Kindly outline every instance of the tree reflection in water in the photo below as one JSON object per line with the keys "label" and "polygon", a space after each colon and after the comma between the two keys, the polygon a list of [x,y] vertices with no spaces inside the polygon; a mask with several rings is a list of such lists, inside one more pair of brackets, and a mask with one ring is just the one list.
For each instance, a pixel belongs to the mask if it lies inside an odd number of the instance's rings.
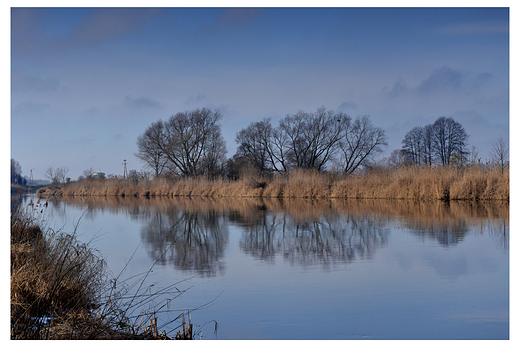
{"label": "tree reflection in water", "polygon": [[378,220],[365,216],[345,214],[331,214],[315,218],[309,221],[301,220],[294,218],[288,213],[271,213],[265,212],[263,216],[257,219],[256,224],[247,227],[240,242],[240,247],[245,253],[272,263],[276,255],[282,254],[284,259],[293,265],[307,266],[320,265],[327,267],[337,263],[349,263],[361,259],[371,259],[378,247],[384,246],[387,242],[389,230],[384,221]]}
{"label": "tree reflection in water", "polygon": [[172,265],[184,271],[196,272],[208,276],[214,276],[225,271],[224,252],[229,241],[229,225],[237,226],[241,233],[239,243],[240,251],[266,262],[272,262],[280,255],[292,265],[329,267],[339,263],[350,263],[357,260],[372,259],[379,248],[386,246],[391,229],[402,229],[421,238],[434,240],[445,246],[454,246],[463,241],[468,233],[490,233],[499,248],[509,251],[509,204],[505,202],[452,202],[448,204],[437,201],[424,202],[400,200],[391,201],[365,200],[246,199],[158,198],[153,199],[104,197],[100,198],[65,197],[49,200],[49,212],[64,213],[68,204],[87,210],[86,217],[94,218],[97,212],[109,211],[114,214],[126,214],[130,219],[145,222],[140,233],[151,259],[165,265]]}
{"label": "tree reflection in water", "polygon": [[158,259],[159,264],[173,264],[176,268],[186,271],[195,271],[202,275],[213,276],[224,271],[225,267],[222,261],[228,240],[229,231],[221,213],[214,210],[210,210],[203,212],[177,209],[173,208],[168,210],[166,214],[157,211],[150,219],[149,223],[141,230],[141,237],[146,242],[149,254],[154,259]]}
{"label": "tree reflection in water", "polygon": [[452,246],[462,241],[467,233],[470,231],[469,227],[464,220],[458,220],[447,224],[443,223],[432,225],[425,225],[421,223],[415,223],[406,225],[410,228],[411,232],[422,238],[428,238],[437,240],[440,245],[447,247]]}

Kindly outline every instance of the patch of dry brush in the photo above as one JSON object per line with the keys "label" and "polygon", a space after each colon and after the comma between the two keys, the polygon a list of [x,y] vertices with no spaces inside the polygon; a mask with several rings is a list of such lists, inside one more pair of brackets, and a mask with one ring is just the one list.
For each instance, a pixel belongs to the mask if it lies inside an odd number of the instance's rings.
{"label": "patch of dry brush", "polygon": [[121,179],[89,180],[70,183],[64,186],[38,189],[37,194],[43,196],[124,196],[166,197],[185,196],[211,197],[309,198],[403,199],[424,200],[509,200],[509,171],[502,173],[499,169],[491,168],[468,167],[463,169],[446,166],[429,167],[425,166],[405,166],[395,169],[373,170],[367,173],[346,176],[312,171],[296,170],[289,174],[277,176],[268,179],[252,175],[234,181],[224,178],[209,180],[202,177],[180,179],[172,181],[161,178],[136,182]]}
{"label": "patch of dry brush", "polygon": [[136,308],[127,306],[121,299],[127,293],[116,288],[107,276],[104,260],[89,246],[78,241],[73,234],[43,230],[33,219],[15,210],[11,216],[11,275],[10,281],[11,303],[11,339],[176,339],[193,339],[193,326],[182,321],[182,329],[173,337],[169,337],[165,332],[157,330],[157,321],[154,315],[144,313],[137,316],[142,319],[139,324],[129,318],[129,313]]}

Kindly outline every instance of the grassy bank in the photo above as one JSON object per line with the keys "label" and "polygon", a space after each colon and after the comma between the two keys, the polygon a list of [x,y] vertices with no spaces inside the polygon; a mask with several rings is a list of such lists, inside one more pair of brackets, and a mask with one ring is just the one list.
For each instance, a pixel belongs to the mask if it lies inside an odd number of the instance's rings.
{"label": "grassy bank", "polygon": [[24,185],[11,184],[11,195],[21,193],[33,193],[37,191],[39,189],[48,186],[46,185],[34,185],[30,186]]}
{"label": "grassy bank", "polygon": [[211,181],[204,178],[180,179],[172,182],[162,178],[135,182],[121,179],[87,180],[70,183],[66,185],[41,188],[36,193],[42,196],[130,196],[163,197],[186,196],[215,197],[253,197],[276,198],[336,198],[442,200],[509,200],[509,170],[502,174],[500,170],[491,168],[486,169],[475,167],[460,169],[453,167],[438,167],[432,168],[421,166],[417,167],[403,167],[396,169],[375,170],[365,174],[345,176],[309,171],[296,171],[286,176],[279,176],[269,179],[251,176],[234,181],[223,178]]}
{"label": "grassy bank", "polygon": [[[33,216],[16,208],[11,215],[11,339],[193,339],[193,327],[182,320],[182,324],[173,329],[178,332],[171,336],[166,332],[158,330],[156,314],[141,310],[141,306],[129,304],[124,298],[130,294],[124,283],[116,286],[116,281],[108,276],[104,260],[89,245],[78,242],[74,235],[43,229]],[[161,294],[171,294],[164,290]],[[153,293],[144,297],[154,297]],[[157,308],[153,308],[152,312],[157,312]],[[45,206],[38,206],[39,210]],[[176,292],[171,295],[180,294]]]}

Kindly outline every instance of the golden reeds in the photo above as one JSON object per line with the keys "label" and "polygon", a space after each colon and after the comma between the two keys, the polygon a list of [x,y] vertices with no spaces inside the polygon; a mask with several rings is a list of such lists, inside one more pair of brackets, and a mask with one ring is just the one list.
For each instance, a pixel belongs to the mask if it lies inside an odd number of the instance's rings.
{"label": "golden reeds", "polygon": [[327,198],[445,200],[509,200],[509,173],[492,168],[484,169],[476,167],[461,168],[444,166],[431,167],[423,166],[409,166],[396,169],[375,170],[364,174],[344,176],[305,170],[296,170],[289,174],[276,176],[269,179],[251,176],[235,181],[224,178],[209,180],[203,177],[178,179],[173,182],[162,178],[140,181],[136,183],[121,179],[88,180],[72,182],[67,185],[41,188],[36,193],[41,196],[124,196],[163,197],[186,196],[211,197],[253,197],[276,198]]}

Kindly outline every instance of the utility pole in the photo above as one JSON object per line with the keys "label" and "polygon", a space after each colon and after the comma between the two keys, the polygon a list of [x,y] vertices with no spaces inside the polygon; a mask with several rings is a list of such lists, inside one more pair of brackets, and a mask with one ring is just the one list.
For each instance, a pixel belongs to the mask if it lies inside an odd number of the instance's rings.
{"label": "utility pole", "polygon": [[124,170],[124,179],[126,179],[127,175],[127,169],[126,160],[127,159],[123,160]]}
{"label": "utility pole", "polygon": [[30,174],[29,186],[30,185],[34,184],[33,183],[33,169],[31,169]]}

